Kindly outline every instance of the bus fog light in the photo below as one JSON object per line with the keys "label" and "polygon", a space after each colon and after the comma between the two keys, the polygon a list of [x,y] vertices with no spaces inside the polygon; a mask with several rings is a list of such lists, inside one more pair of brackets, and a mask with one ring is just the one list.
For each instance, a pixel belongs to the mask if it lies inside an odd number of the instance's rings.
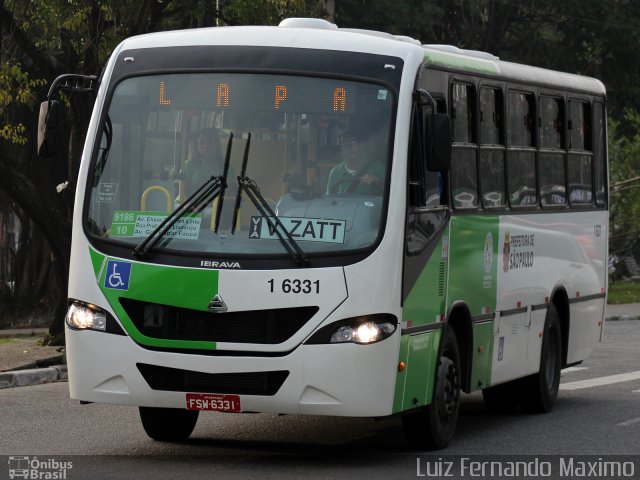
{"label": "bus fog light", "polygon": [[96,307],[92,307],[74,302],[69,308],[66,319],[67,324],[72,328],[77,329],[89,329],[105,331],[106,327],[106,313]]}

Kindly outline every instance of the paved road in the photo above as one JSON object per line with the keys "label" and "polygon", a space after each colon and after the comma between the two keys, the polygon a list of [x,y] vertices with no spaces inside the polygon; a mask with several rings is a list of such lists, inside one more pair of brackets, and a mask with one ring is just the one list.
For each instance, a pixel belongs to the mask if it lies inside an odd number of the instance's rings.
{"label": "paved road", "polygon": [[[0,455],[38,456],[39,461],[51,459],[74,462],[65,478],[238,478],[363,478],[416,478],[418,461],[427,462],[469,455],[544,455],[639,455],[640,446],[640,321],[608,321],[604,341],[585,364],[562,375],[563,390],[554,411],[546,415],[501,415],[487,413],[479,394],[464,396],[456,437],[448,449],[431,455],[407,450],[398,419],[374,420],[251,414],[236,415],[217,413],[202,414],[192,438],[183,444],[165,444],[149,440],[143,432],[135,408],[106,405],[80,405],[68,398],[67,383],[61,383],[0,390]],[[7,463],[0,458],[0,478],[5,478]],[[635,457],[635,474],[640,476],[640,458]],[[596,378],[596,386],[575,383]],[[625,378],[611,376],[631,373]]]}

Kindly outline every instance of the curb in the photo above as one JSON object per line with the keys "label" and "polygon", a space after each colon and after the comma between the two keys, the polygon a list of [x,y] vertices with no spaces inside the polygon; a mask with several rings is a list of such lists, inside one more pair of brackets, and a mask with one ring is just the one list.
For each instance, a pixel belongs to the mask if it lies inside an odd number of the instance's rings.
{"label": "curb", "polygon": [[50,367],[20,370],[6,372],[0,373],[0,389],[50,383],[58,381],[66,381],[68,378],[66,365],[58,365]]}

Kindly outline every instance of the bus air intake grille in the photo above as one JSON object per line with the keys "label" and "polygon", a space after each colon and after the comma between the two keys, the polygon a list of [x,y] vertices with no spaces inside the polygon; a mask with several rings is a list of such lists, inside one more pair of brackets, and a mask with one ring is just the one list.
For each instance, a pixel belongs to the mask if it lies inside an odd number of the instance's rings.
{"label": "bus air intake grille", "polygon": [[195,310],[146,302],[120,297],[120,303],[135,326],[143,335],[157,339],[263,344],[278,344],[287,340],[302,328],[319,310],[317,306],[218,313]]}
{"label": "bus air intake grille", "polygon": [[164,391],[210,393],[271,396],[276,394],[288,376],[290,371],[278,371],[235,373],[223,373],[213,374],[152,365],[137,362],[137,367],[151,389]]}

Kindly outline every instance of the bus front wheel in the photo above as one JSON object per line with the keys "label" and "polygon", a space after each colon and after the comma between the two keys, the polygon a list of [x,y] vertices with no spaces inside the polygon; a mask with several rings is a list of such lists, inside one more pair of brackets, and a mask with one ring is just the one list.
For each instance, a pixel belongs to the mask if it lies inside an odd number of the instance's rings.
{"label": "bus front wheel", "polygon": [[446,448],[453,436],[459,413],[461,386],[460,377],[460,356],[455,332],[450,328],[445,328],[443,335],[442,343],[433,397],[431,403],[417,412],[402,417],[406,440],[410,447],[418,449],[434,450]]}
{"label": "bus front wheel", "polygon": [[529,413],[545,413],[551,411],[557,398],[559,388],[562,357],[562,336],[559,318],[555,304],[549,303],[544,328],[539,372],[523,379],[522,398],[522,410]]}
{"label": "bus front wheel", "polygon": [[186,440],[194,430],[198,417],[199,411],[180,409],[148,407],[139,407],[139,412],[143,427],[148,436],[155,440],[169,442]]}

